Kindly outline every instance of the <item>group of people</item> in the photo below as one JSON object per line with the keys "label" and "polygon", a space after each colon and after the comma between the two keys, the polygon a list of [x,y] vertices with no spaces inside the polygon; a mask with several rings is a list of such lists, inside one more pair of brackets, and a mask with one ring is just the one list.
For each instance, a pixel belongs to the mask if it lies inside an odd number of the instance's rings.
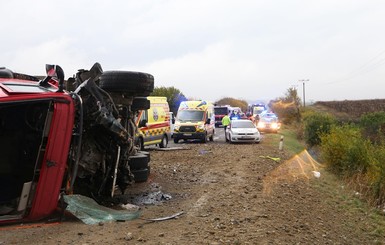
{"label": "group of people", "polygon": [[[239,113],[232,111],[232,114],[231,112],[230,116],[226,114],[222,119],[222,125],[224,128],[225,133],[226,131],[226,129],[229,125],[232,119],[241,119],[241,117]],[[249,117],[248,118],[256,124],[257,124],[260,118],[261,117],[257,114],[254,118],[252,115]]]}
{"label": "group of people", "polygon": [[235,119],[241,119],[241,116],[239,112],[238,111],[234,111],[234,109],[231,113],[230,118],[230,120]]}

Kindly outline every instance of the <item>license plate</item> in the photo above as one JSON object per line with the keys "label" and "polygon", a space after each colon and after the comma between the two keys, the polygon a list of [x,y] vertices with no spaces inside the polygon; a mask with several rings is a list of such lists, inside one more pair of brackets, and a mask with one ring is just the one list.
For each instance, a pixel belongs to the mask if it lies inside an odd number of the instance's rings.
{"label": "license plate", "polygon": [[192,136],[192,134],[184,133],[186,134],[182,134],[185,136]]}

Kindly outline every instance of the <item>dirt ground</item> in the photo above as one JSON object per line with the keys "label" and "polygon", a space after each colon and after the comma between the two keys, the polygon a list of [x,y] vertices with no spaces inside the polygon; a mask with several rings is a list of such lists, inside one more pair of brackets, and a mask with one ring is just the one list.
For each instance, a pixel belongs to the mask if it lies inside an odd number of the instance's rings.
{"label": "dirt ground", "polygon": [[[151,175],[149,181],[136,185],[128,191],[128,195],[147,196],[159,192],[164,199],[151,204],[137,203],[141,210],[140,218],[130,221],[101,223],[94,225],[87,225],[67,214],[63,222],[28,224],[0,227],[0,244],[213,244],[385,244],[385,235],[375,231],[381,230],[373,221],[373,216],[362,208],[347,208],[352,201],[348,190],[339,185],[313,161],[305,153],[299,156],[291,156],[286,150],[280,151],[278,147],[279,142],[272,142],[272,136],[266,133],[261,144],[227,144],[222,137],[206,144],[196,143],[184,143],[176,145],[186,148],[182,150],[171,150],[167,151],[151,150]],[[162,221],[149,222],[144,219],[167,217],[178,213],[178,217]],[[322,175],[315,177],[318,172]]]}

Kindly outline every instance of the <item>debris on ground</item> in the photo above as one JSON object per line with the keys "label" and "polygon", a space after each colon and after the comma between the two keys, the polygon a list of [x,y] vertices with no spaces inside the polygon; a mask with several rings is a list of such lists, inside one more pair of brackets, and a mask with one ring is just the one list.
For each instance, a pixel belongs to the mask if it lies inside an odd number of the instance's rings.
{"label": "debris on ground", "polygon": [[170,147],[164,148],[155,147],[151,148],[148,149],[151,149],[159,151],[167,151],[182,150],[189,150],[192,148],[184,147]]}
{"label": "debris on ground", "polygon": [[265,156],[258,156],[261,158],[270,159],[276,162],[279,162],[281,159],[277,157]]}
{"label": "debris on ground", "polygon": [[140,214],[139,210],[132,211],[126,210],[117,210],[103,206],[99,205],[96,201],[91,198],[85,196],[79,195],[64,195],[64,201],[69,205],[65,208],[68,211],[84,223],[89,225],[96,224],[103,222],[114,221],[123,221],[132,220],[138,218]]}
{"label": "debris on ground", "polygon": [[158,218],[148,219],[144,219],[147,221],[163,221],[176,218],[181,215],[185,213],[182,211],[180,212],[179,212],[175,214],[169,216]]}

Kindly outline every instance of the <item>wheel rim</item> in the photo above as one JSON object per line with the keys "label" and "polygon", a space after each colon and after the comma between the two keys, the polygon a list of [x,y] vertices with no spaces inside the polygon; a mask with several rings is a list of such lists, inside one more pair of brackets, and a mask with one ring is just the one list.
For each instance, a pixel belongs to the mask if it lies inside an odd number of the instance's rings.
{"label": "wheel rim", "polygon": [[162,145],[165,149],[167,147],[168,141],[166,137],[163,137],[162,140]]}

